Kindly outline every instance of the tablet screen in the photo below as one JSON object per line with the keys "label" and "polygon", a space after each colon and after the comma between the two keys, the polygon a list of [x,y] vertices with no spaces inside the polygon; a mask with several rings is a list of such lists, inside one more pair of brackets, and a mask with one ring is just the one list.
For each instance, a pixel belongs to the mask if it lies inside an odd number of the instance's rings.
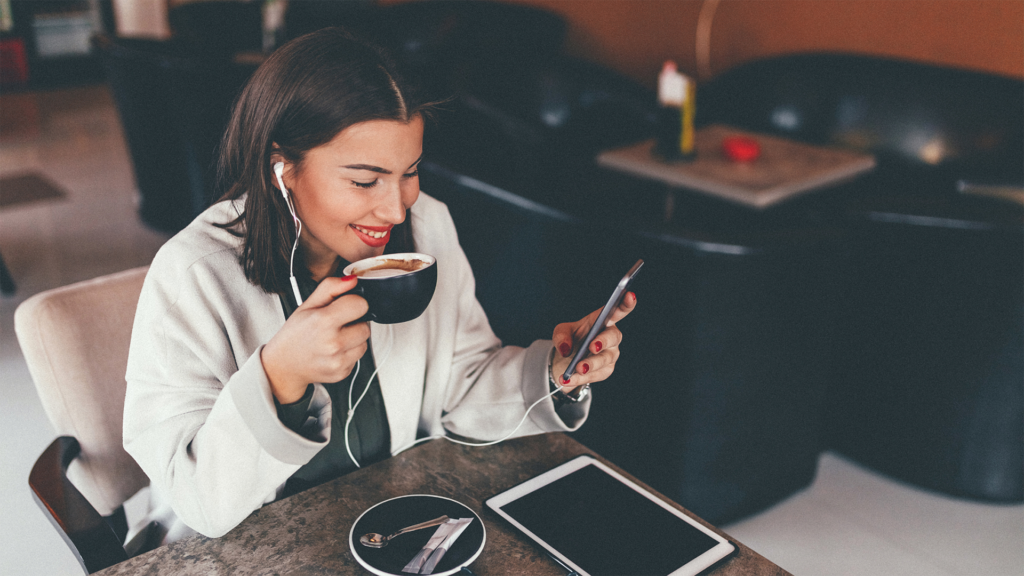
{"label": "tablet screen", "polygon": [[666,576],[722,543],[721,539],[715,538],[603,470],[593,463],[588,464],[505,503],[488,503],[565,557],[574,565],[592,576],[632,574]]}

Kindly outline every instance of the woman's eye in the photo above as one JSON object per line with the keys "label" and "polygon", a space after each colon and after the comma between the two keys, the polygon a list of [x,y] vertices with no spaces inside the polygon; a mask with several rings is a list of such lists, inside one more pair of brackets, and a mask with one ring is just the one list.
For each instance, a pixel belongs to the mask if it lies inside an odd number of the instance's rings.
{"label": "woman's eye", "polygon": [[366,182],[352,181],[352,182],[356,187],[363,188],[372,188],[377,184],[378,180],[376,179],[370,182]]}
{"label": "woman's eye", "polygon": [[403,174],[404,179],[405,178],[410,178],[418,176],[418,174],[419,174],[418,169],[409,173]]}

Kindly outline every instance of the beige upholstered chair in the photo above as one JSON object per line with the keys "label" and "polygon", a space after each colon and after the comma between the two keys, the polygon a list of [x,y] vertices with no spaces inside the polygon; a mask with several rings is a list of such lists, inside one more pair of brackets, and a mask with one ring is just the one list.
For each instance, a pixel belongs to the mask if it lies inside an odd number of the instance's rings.
{"label": "beige upholstered chair", "polygon": [[122,504],[150,482],[144,473],[122,447],[122,421],[126,386],[125,377],[131,331],[138,299],[146,271],[145,266],[36,294],[20,305],[14,316],[17,336],[44,408],[59,437],[42,454],[30,472],[29,484],[37,501],[75,553],[87,572],[95,572],[158,544],[160,528],[152,525],[126,546],[122,544],[128,528]]}

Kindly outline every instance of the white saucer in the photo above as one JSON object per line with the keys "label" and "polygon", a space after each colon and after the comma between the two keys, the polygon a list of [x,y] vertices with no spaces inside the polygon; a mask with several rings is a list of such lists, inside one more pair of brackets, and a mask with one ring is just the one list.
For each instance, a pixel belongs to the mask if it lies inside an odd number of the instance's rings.
{"label": "white saucer", "polygon": [[349,544],[351,552],[360,565],[378,576],[411,576],[400,571],[421,549],[437,528],[429,528],[400,535],[380,549],[369,548],[359,543],[359,538],[367,533],[391,534],[405,527],[446,515],[452,518],[475,518],[445,554],[433,572],[433,576],[447,576],[455,574],[473,562],[482,552],[486,539],[486,532],[483,522],[473,510],[454,500],[439,496],[418,494],[402,496],[381,502],[364,511],[356,520],[349,535]]}

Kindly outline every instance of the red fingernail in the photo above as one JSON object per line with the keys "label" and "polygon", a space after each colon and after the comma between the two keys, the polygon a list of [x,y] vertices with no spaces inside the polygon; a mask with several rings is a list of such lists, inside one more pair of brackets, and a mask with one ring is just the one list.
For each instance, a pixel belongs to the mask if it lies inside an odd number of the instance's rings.
{"label": "red fingernail", "polygon": [[603,347],[601,342],[599,341],[595,341],[593,347],[594,347],[594,351],[595,353],[599,353]]}
{"label": "red fingernail", "polygon": [[349,274],[351,275],[347,275],[341,278],[342,281],[347,281],[355,279],[357,277],[353,274]]}
{"label": "red fingernail", "polygon": [[567,384],[571,381],[567,378],[561,376],[562,384]]}
{"label": "red fingernail", "polygon": [[635,303],[637,299],[635,293],[631,292],[629,294],[631,297],[633,302]]}
{"label": "red fingernail", "polygon": [[582,374],[586,374],[589,370],[589,365],[585,363],[581,365],[580,369],[580,373]]}
{"label": "red fingernail", "polygon": [[567,343],[562,343],[559,347],[559,353],[564,357],[568,357],[571,353],[571,346]]}

